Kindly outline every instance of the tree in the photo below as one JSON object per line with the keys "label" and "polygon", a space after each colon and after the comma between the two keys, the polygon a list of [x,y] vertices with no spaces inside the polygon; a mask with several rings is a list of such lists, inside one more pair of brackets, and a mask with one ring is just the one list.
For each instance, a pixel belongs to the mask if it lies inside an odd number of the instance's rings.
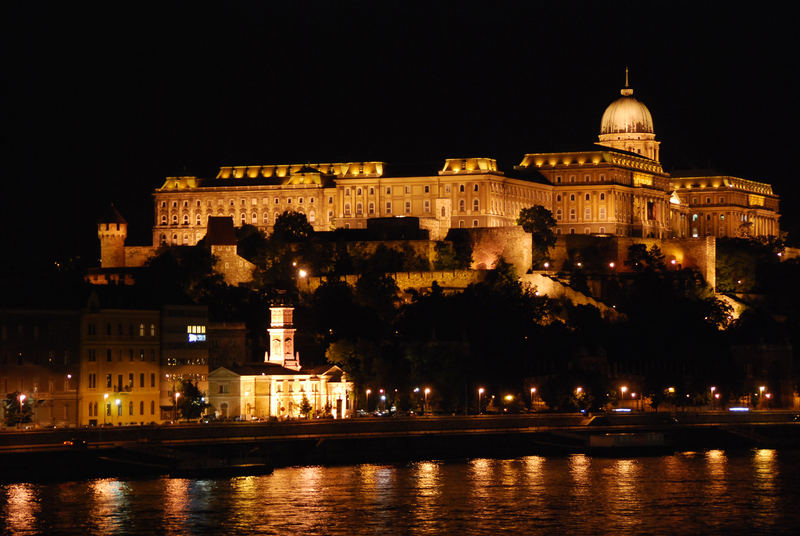
{"label": "tree", "polygon": [[547,260],[548,250],[556,244],[556,236],[552,229],[557,224],[551,213],[545,206],[535,205],[521,210],[516,224],[521,225],[525,232],[531,233],[532,237],[532,242],[533,266],[539,267]]}
{"label": "tree", "polygon": [[21,392],[14,392],[8,394],[4,401],[5,417],[5,424],[10,427],[25,423],[31,422],[33,413],[32,404],[28,396],[20,402]]}
{"label": "tree", "polygon": [[299,413],[306,418],[308,418],[313,408],[304,392],[299,408]]}
{"label": "tree", "polygon": [[313,228],[308,222],[305,214],[298,212],[290,211],[286,211],[276,219],[271,237],[273,239],[288,243],[305,241],[313,235]]}
{"label": "tree", "polygon": [[205,409],[210,405],[205,402],[205,394],[198,389],[197,385],[188,380],[182,380],[179,391],[180,395],[176,404],[182,418],[189,420],[196,419],[200,417]]}

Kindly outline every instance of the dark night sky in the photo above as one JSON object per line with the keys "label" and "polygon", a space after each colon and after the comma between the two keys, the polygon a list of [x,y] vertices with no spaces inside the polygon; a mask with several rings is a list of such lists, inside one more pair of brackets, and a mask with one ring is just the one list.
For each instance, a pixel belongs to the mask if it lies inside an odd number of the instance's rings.
{"label": "dark night sky", "polygon": [[729,3],[635,2],[461,2],[252,2],[198,7],[192,2],[148,9],[139,5],[21,2],[5,8],[3,38],[8,68],[4,69],[3,144],[8,151],[3,180],[3,228],[7,243],[38,261],[78,254],[91,258],[98,254],[94,223],[107,202],[114,201],[132,225],[134,240],[148,239],[152,216],[150,193],[169,174],[215,175],[218,165],[357,160],[428,163],[434,168],[447,156],[491,156],[510,168],[527,152],[574,149],[595,143],[602,112],[619,94],[627,64],[636,96],[651,109],[665,169],[716,168],[730,174],[770,182],[782,197],[784,223],[797,224],[793,162],[798,114],[797,28],[780,3],[736,8]]}

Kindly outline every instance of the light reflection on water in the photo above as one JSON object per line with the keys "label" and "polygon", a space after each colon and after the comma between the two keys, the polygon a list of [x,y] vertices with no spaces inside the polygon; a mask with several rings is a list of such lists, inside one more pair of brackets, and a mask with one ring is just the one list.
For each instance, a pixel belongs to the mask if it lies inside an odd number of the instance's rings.
{"label": "light reflection on water", "polygon": [[425,534],[570,533],[663,534],[728,533],[793,533],[800,521],[800,451],[759,450],[735,453],[712,450],[648,458],[609,459],[581,455],[419,462],[402,465],[366,465],[335,467],[304,467],[277,469],[272,475],[211,480],[157,479],[124,481],[109,479],[53,484],[14,484],[0,486],[0,534],[72,533],[77,534]]}

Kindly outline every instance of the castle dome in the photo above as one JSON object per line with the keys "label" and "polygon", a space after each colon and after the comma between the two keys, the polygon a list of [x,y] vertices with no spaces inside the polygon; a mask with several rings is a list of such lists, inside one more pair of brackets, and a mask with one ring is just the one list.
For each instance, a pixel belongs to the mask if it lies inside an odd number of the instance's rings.
{"label": "castle dome", "polygon": [[622,97],[611,103],[605,111],[602,117],[600,134],[635,133],[641,133],[654,134],[653,123],[651,113],[643,103],[632,97],[633,89],[627,86],[621,90]]}

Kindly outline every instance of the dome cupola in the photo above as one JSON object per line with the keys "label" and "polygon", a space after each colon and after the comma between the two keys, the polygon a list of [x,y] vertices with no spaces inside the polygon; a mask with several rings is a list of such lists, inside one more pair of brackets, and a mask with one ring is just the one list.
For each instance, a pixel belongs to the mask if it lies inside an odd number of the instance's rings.
{"label": "dome cupola", "polygon": [[602,117],[599,139],[599,144],[635,153],[657,161],[659,160],[659,148],[660,142],[655,141],[655,136],[652,117],[647,107],[641,102],[633,97],[633,91],[628,82],[628,69],[626,68],[625,86],[621,90],[621,96],[607,107]]}

